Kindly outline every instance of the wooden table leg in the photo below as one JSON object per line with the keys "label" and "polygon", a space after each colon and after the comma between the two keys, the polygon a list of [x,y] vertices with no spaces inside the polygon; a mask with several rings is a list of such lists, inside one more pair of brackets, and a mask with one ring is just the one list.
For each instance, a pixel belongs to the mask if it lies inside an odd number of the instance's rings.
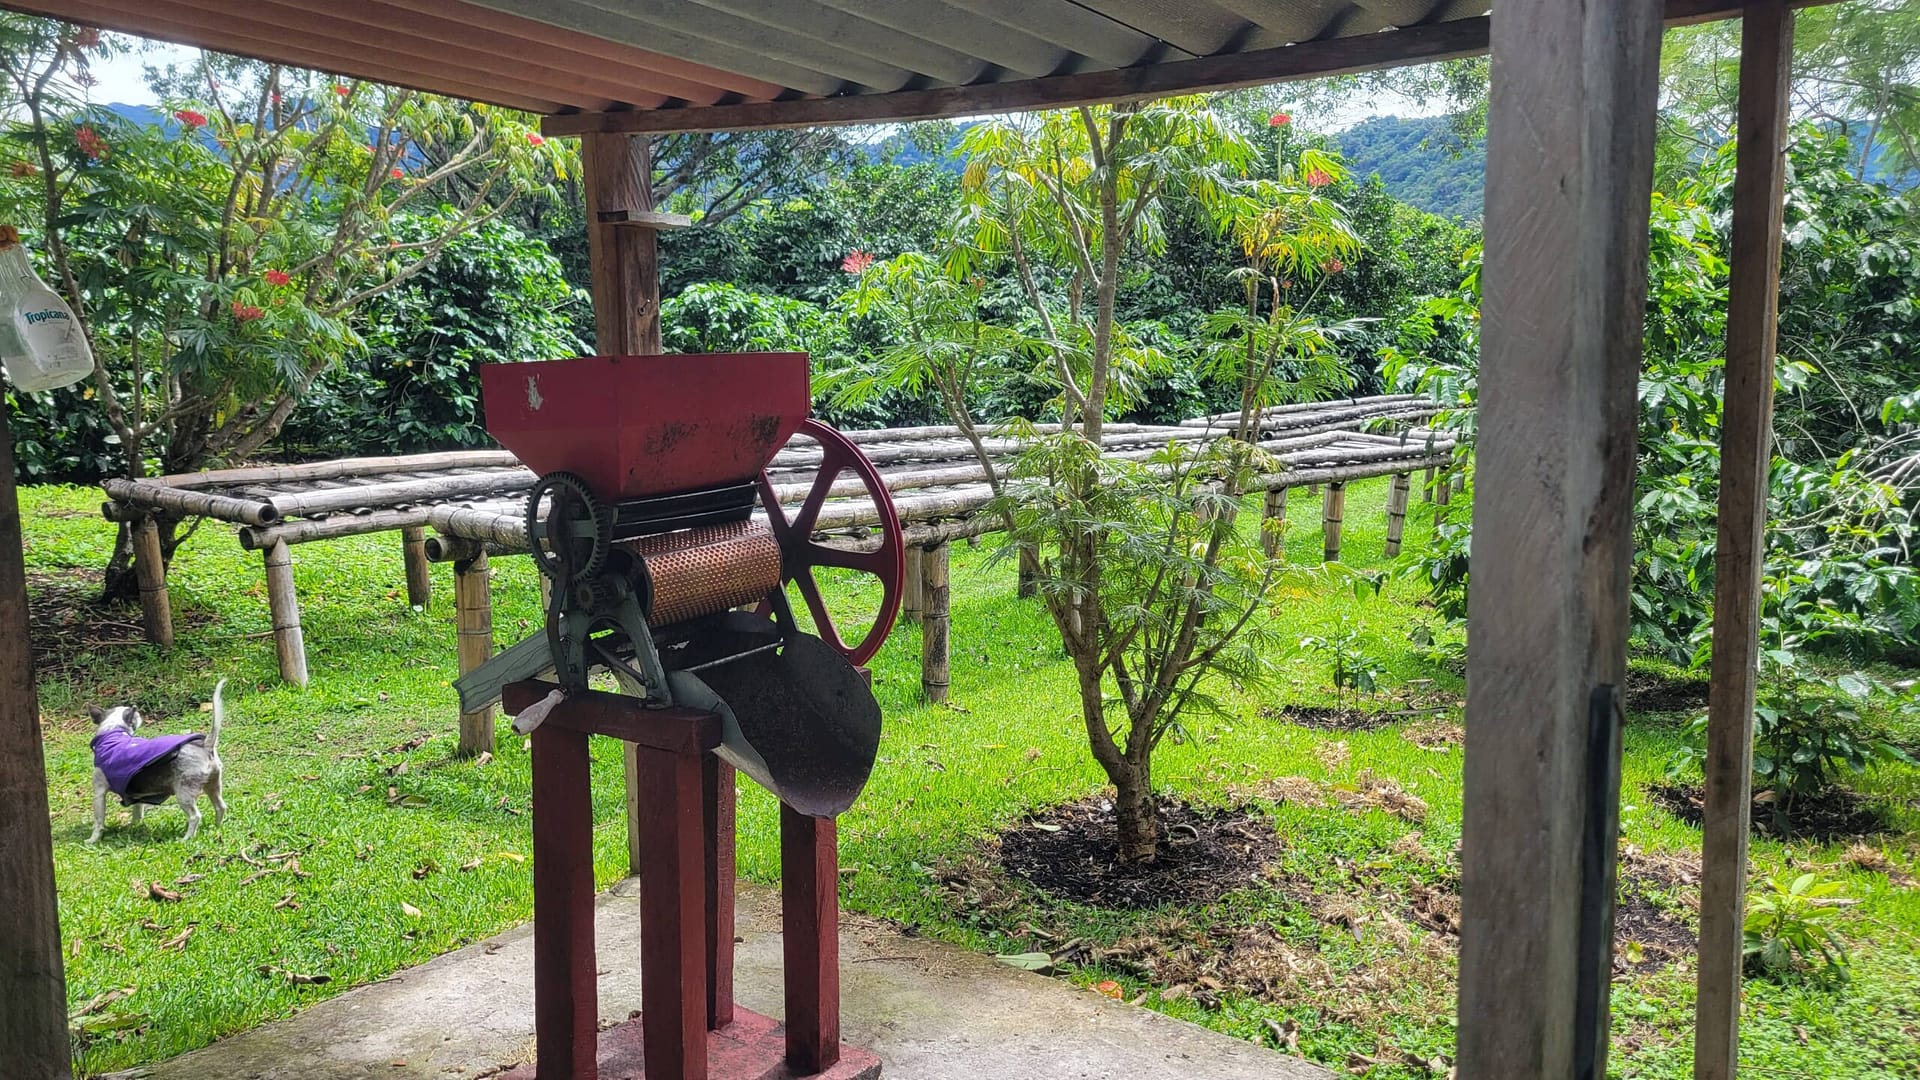
{"label": "wooden table leg", "polygon": [[531,747],[534,913],[536,1057],[539,1080],[597,1080],[597,977],[594,944],[594,887],[589,737],[548,724],[532,732]]}
{"label": "wooden table leg", "polygon": [[733,984],[735,921],[736,831],[736,774],[733,766],[710,752],[702,758],[702,787],[706,908],[707,1028],[716,1031],[732,1023],[734,1016]]}
{"label": "wooden table leg", "polygon": [[804,815],[781,804],[781,857],[787,1060],[792,1069],[801,1075],[823,1071],[838,1062],[840,1046],[839,991],[837,827],[833,820]]}
{"label": "wooden table leg", "polygon": [[640,747],[637,754],[641,841],[646,857],[641,867],[641,959],[645,1074],[648,1080],[706,1080],[708,1015],[705,848],[702,757]]}

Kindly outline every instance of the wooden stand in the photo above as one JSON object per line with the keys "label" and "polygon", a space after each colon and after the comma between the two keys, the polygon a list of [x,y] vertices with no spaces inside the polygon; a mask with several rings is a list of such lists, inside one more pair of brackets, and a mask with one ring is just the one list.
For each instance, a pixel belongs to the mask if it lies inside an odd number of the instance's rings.
{"label": "wooden stand", "polygon": [[142,610],[143,628],[146,640],[169,648],[175,641],[161,540],[157,523],[151,516],[141,518],[133,527],[136,577]]}
{"label": "wooden stand", "polygon": [[1326,562],[1337,562],[1340,558],[1345,499],[1345,484],[1341,482],[1329,482],[1326,488],[1323,506],[1323,557]]}
{"label": "wooden stand", "polygon": [[430,605],[431,585],[431,565],[425,550],[425,530],[423,526],[408,526],[401,529],[408,600],[410,606],[425,609]]}
{"label": "wooden stand", "polygon": [[1391,483],[1387,505],[1387,525],[1384,553],[1387,558],[1397,557],[1401,552],[1410,491],[1410,476],[1404,473],[1395,475]]}
{"label": "wooden stand", "polygon": [[284,541],[276,540],[264,551],[263,556],[272,626],[278,655],[280,674],[284,681],[300,686],[307,686],[308,674],[299,609],[288,547]]}
{"label": "wooden stand", "polygon": [[927,701],[938,704],[947,700],[950,680],[950,633],[949,546],[945,541],[925,547],[922,557],[922,649],[923,691]]}
{"label": "wooden stand", "polygon": [[1264,495],[1263,511],[1262,546],[1265,553],[1269,558],[1279,557],[1284,558],[1288,489],[1283,487],[1268,490]]}
{"label": "wooden stand", "polygon": [[[590,692],[569,696],[532,734],[536,1062],[505,1073],[506,1080],[779,1080],[811,1076],[832,1080],[878,1080],[881,1065],[871,1053],[842,1045],[839,1036],[837,851],[835,823],[782,808],[781,832],[786,1024],[737,1007],[732,1000],[734,925],[734,771],[711,752],[720,744],[721,722],[715,715],[687,708],[647,709],[634,697]],[[642,918],[641,973],[645,1015],[597,1033],[597,973],[593,926],[592,812],[588,739],[597,734],[625,741],[640,779],[637,821],[647,858],[640,864]],[[530,680],[505,687],[502,705],[515,714],[547,696],[554,684]]]}
{"label": "wooden stand", "polygon": [[[494,649],[488,557],[482,550],[471,558],[455,563],[455,601],[456,605],[458,670],[464,676],[492,657]],[[487,706],[475,712],[461,714],[457,753],[461,756],[473,756],[492,750],[494,743],[493,707]]]}

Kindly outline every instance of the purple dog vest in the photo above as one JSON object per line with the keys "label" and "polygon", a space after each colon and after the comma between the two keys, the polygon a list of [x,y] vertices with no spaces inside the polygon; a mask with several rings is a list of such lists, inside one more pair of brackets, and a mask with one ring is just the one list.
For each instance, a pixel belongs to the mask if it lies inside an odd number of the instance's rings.
{"label": "purple dog vest", "polygon": [[149,791],[136,782],[141,771],[167,760],[188,743],[205,739],[203,734],[193,733],[146,738],[136,737],[123,728],[116,727],[98,734],[91,741],[95,764],[105,775],[109,789],[128,805],[137,803],[160,804],[172,793],[166,791]]}

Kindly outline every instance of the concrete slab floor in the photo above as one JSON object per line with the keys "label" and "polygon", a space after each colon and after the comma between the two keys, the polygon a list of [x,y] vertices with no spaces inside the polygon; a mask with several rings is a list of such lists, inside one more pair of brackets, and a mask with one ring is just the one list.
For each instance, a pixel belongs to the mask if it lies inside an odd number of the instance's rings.
{"label": "concrete slab floor", "polygon": [[[942,944],[907,936],[875,920],[848,915],[842,919],[843,1036],[848,1043],[869,1048],[882,1059],[885,1080],[1326,1080],[1336,1075],[1304,1061]],[[119,1080],[445,1080],[482,1077],[529,1057],[533,1027],[531,927],[525,926],[308,1008],[300,1013],[162,1063],[115,1074]],[[638,882],[629,878],[601,897],[596,918],[602,1020],[623,1020],[640,1007]],[[769,890],[744,886],[739,895],[736,997],[745,1008],[781,1016],[781,946],[778,896]]]}

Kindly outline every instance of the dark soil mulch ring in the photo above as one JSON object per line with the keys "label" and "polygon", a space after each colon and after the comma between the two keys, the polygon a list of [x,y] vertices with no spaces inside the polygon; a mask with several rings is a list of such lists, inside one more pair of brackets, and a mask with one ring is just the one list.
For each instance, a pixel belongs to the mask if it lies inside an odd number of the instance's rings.
{"label": "dark soil mulch ring", "polygon": [[1702,680],[1675,678],[1639,671],[1629,671],[1626,681],[1625,707],[1631,713],[1667,713],[1699,710],[1707,707],[1709,695],[1709,683]]}
{"label": "dark soil mulch ring", "polygon": [[1314,730],[1341,732],[1372,731],[1389,726],[1405,718],[1405,714],[1374,712],[1351,708],[1295,705],[1261,707],[1260,714],[1263,718],[1279,721]]}
{"label": "dark soil mulch ring", "polygon": [[[1614,965],[1616,972],[1636,974],[1649,973],[1697,950],[1698,940],[1697,932],[1675,913],[1652,899],[1638,881],[1624,875],[1620,882],[1615,911],[1615,940]],[[1637,957],[1629,948],[1629,942],[1639,946]]]}
{"label": "dark soil mulch ring", "polygon": [[[1784,839],[1809,839],[1822,842],[1871,836],[1887,832],[1890,826],[1883,810],[1856,793],[1837,787],[1830,787],[1817,795],[1799,797],[1793,803],[1786,829],[1776,827],[1774,808],[1770,803],[1757,801],[1751,809],[1751,829],[1754,833]],[[1686,823],[1699,827],[1704,821],[1703,788],[1698,785],[1653,785],[1648,792],[1658,804]]]}
{"label": "dark soil mulch ring", "polygon": [[1118,910],[1143,910],[1170,904],[1202,904],[1261,882],[1261,869],[1281,852],[1281,843],[1270,819],[1257,809],[1210,810],[1163,798],[1159,810],[1162,839],[1156,861],[1139,867],[1117,862],[1117,827],[1110,800],[1098,797],[1049,809],[1001,835],[999,846],[1000,865],[1008,872],[1063,900]]}

